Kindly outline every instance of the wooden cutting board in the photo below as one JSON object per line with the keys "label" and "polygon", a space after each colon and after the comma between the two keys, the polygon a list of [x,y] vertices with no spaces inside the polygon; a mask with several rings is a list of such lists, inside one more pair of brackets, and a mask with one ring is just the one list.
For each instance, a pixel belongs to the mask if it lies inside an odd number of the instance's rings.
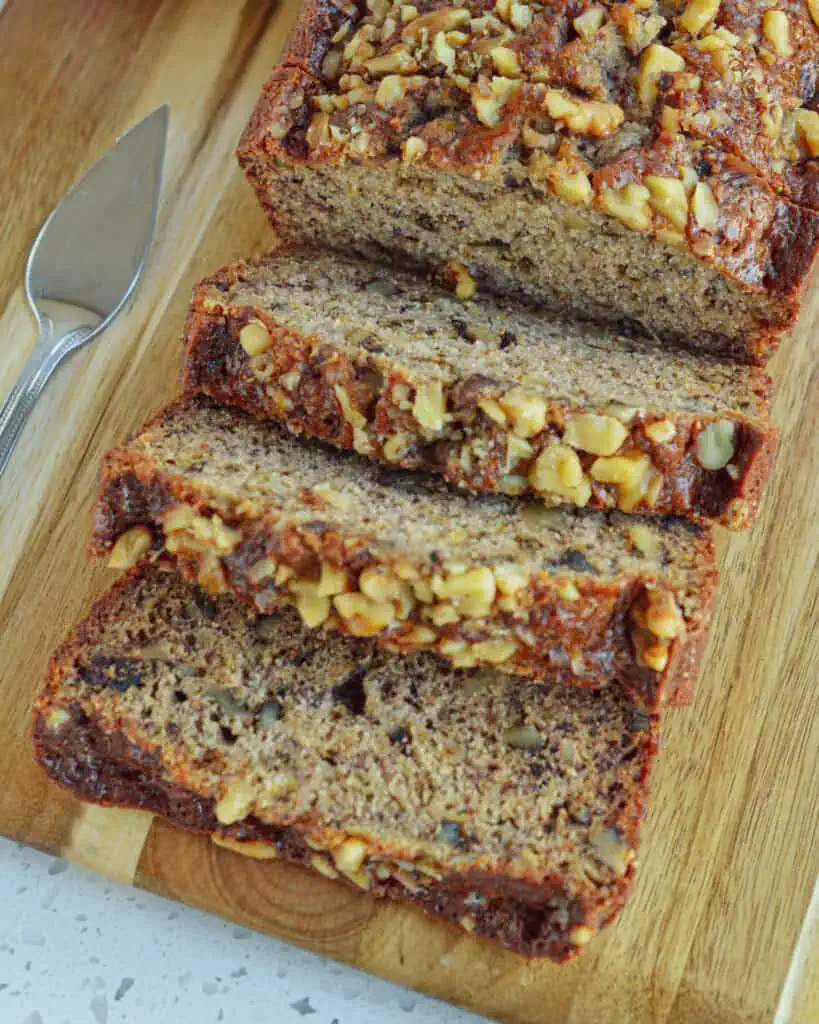
{"label": "wooden cutting board", "polygon": [[84,554],[101,454],[175,391],[180,359],[179,338],[191,286],[206,272],[264,247],[271,235],[234,164],[231,151],[294,15],[296,3],[230,0],[11,0],[0,15],[0,239],[0,398],[8,391],[35,338],[22,291],[24,259],[41,222],[76,177],[122,132],[166,99],[171,102],[171,127],[157,238],[146,274],[130,308],[95,346],[75,356],[51,384],[0,487],[0,832],[137,885],[343,960],[504,1021],[526,1024],[694,1024],[819,1021],[819,627],[819,350],[815,338],[819,300],[815,296],[774,369],[780,383],[775,413],[783,437],[761,520],[752,534],[720,539],[723,582],[706,670],[691,709],[668,713],[634,898],[618,922],[571,964],[528,963],[475,937],[461,936],[410,909],[387,905],[291,866],[250,861],[137,813],[84,808],[48,783],[31,760],[28,712],[51,650],[110,578]]}

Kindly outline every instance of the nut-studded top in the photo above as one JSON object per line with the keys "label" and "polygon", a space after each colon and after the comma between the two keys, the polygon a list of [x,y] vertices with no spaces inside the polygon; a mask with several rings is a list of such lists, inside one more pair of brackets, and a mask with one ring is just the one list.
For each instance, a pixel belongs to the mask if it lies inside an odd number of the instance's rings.
{"label": "nut-studded top", "polygon": [[[307,5],[284,63],[307,71],[320,82],[312,94],[305,143],[312,156],[366,158],[400,154],[405,161],[468,164],[484,175],[500,164],[520,161],[534,180],[544,179],[567,200],[586,203],[597,193],[604,209],[640,230],[657,217],[671,235],[691,228],[706,233],[716,224],[721,196],[715,194],[711,168],[752,169],[778,190],[807,205],[819,206],[819,111],[819,3],[782,0],[634,0],[624,3],[553,0],[417,0],[416,4],[377,0],[340,7],[317,0]],[[290,94],[279,123],[284,133],[300,105]]]}

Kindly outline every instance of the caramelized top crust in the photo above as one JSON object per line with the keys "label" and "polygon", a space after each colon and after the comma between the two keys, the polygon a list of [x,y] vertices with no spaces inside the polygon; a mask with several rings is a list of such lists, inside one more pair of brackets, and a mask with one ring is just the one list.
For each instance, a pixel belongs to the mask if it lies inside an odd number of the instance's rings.
{"label": "caramelized top crust", "polygon": [[525,152],[581,162],[589,170],[615,164],[619,154],[636,147],[652,150],[662,136],[683,136],[692,166],[709,144],[726,156],[734,156],[782,192],[807,205],[819,205],[816,158],[819,154],[819,11],[802,2],[759,0],[635,0],[629,3],[591,3],[586,0],[455,0],[420,0],[412,5],[390,0],[338,6],[319,0],[307,4],[284,62],[317,77],[321,87],[312,107],[329,118],[313,118],[310,151],[347,144],[357,155],[380,155],[392,142],[418,138],[434,149],[468,134],[472,147],[489,156],[495,145],[514,144]]}
{"label": "caramelized top crust", "polygon": [[627,226],[712,263],[746,290],[791,294],[806,280],[819,246],[819,218],[806,208],[819,208],[819,93],[819,13],[801,2],[770,7],[766,0],[690,0],[689,4],[639,0],[629,3],[552,2],[418,0],[416,4],[377,0],[341,6],[315,0],[307,4],[293,33],[283,64],[275,70],[239,147],[240,161],[250,166],[263,154],[312,165],[353,163],[392,164],[406,171],[444,170],[527,190],[530,197],[552,192],[568,203],[591,206]]}

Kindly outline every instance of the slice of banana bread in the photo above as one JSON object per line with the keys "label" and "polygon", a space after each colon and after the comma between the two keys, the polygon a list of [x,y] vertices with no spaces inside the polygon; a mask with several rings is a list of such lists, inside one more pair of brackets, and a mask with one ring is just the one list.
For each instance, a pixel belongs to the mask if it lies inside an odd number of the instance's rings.
{"label": "slice of banana bread", "polygon": [[111,566],[125,567],[149,550],[173,556],[183,572],[214,593],[230,590],[263,612],[283,603],[295,604],[307,626],[325,625],[357,636],[375,636],[384,645],[401,651],[436,650],[459,668],[492,664],[517,674],[565,678],[590,687],[618,677],[645,708],[654,710],[674,686],[688,692],[703,641],[715,582],[713,547],[709,532],[681,519],[636,520],[617,513],[559,511],[505,497],[473,496],[447,486],[438,477],[387,468],[353,454],[301,441],[276,423],[262,423],[201,397],[169,406],[134,439],[106,456],[93,543],[97,552],[111,552]]}
{"label": "slice of banana bread", "polygon": [[496,291],[524,291],[540,301],[594,319],[641,325],[650,333],[752,362],[764,362],[793,321],[819,248],[817,168],[819,114],[816,110],[819,34],[805,3],[774,10],[759,0],[661,4],[656,0],[608,5],[580,2],[419,0],[410,6],[395,0],[343,5],[309,0],[282,60],[264,89],[239,147],[239,159],[280,235],[346,251],[409,259],[440,269],[454,261],[464,294],[477,283]]}
{"label": "slice of banana bread", "polygon": [[85,800],[149,810],[253,856],[281,856],[376,895],[400,899],[528,956],[571,957],[617,914],[630,888],[656,728],[651,718],[631,705],[622,689],[548,688],[488,670],[455,671],[431,654],[400,659],[363,640],[327,637],[303,627],[292,609],[261,617],[229,596],[212,599],[192,585],[154,567],[127,573],[101,601],[51,661],[47,684],[34,709],[36,755],[51,777]]}
{"label": "slice of banana bread", "polygon": [[290,429],[407,468],[441,472],[449,481],[473,490],[511,494],[534,493],[549,503],[693,516],[738,528],[752,524],[772,455],[776,435],[768,419],[771,379],[760,369],[717,362],[713,357],[670,351],[650,341],[625,337],[603,328],[540,316],[523,306],[480,295],[467,309],[450,293],[418,277],[338,254],[279,250],[262,262],[229,266],[199,285],[187,324],[186,389],[286,424]]}

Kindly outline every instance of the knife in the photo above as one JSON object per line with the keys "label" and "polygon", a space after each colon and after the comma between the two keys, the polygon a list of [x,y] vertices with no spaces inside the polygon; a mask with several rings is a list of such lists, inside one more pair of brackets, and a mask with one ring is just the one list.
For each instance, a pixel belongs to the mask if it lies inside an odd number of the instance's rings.
{"label": "knife", "polygon": [[26,266],[25,286],[27,298],[37,321],[39,334],[35,347],[0,412],[0,476],[4,471],[26,420],[56,367],[72,352],[96,339],[120,312],[135,289],[146,263],[155,227],[170,108],[164,104],[121,137],[68,192],[43,225],[33,245]]}

